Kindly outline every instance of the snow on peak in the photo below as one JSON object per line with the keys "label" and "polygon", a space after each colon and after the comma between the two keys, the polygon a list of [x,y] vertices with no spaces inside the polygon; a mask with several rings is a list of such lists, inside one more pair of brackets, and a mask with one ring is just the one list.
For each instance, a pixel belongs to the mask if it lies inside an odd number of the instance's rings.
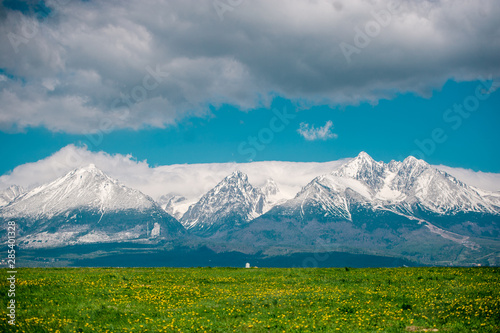
{"label": "snow on peak", "polygon": [[408,163],[412,163],[417,161],[420,160],[415,157],[411,155],[409,155],[409,156],[405,158],[403,162],[409,161],[408,162]]}
{"label": "snow on peak", "polygon": [[287,200],[286,196],[282,193],[280,189],[276,183],[272,178],[268,178],[265,183],[260,189],[262,193],[264,200],[264,206],[261,213],[265,213],[277,205],[283,203]]}
{"label": "snow on peak", "polygon": [[232,174],[228,176],[228,178],[231,177],[246,177],[247,175],[239,170],[234,170]]}
{"label": "snow on peak", "polygon": [[225,178],[209,191],[196,203],[189,208],[182,218],[181,223],[187,228],[194,228],[194,230],[207,230],[213,227],[223,227],[227,219],[232,223],[242,223],[257,217],[263,213],[265,202],[265,197],[260,189],[252,186],[248,181],[247,175],[239,171],[235,171],[230,175]]}
{"label": "snow on peak", "polygon": [[75,209],[87,209],[101,212],[134,209],[142,211],[155,205],[153,200],[139,191],[128,188],[106,175],[93,164],[85,167],[74,170],[50,183],[38,187],[20,196],[2,211],[3,215],[12,216],[51,217]]}
{"label": "snow on peak", "polygon": [[261,188],[262,191],[267,197],[275,195],[279,192],[279,189],[277,185],[273,179],[272,178],[268,178],[266,181],[266,183]]}
{"label": "snow on peak", "polygon": [[359,155],[342,166],[336,171],[344,176],[355,177],[358,173],[363,172],[367,170],[371,170],[380,166],[382,162],[376,162],[366,153],[362,151]]}
{"label": "snow on peak", "polygon": [[332,173],[332,175],[339,177],[350,178],[358,180],[363,182],[374,188],[380,188],[383,184],[383,178],[385,170],[385,166],[383,162],[377,162],[372,159],[367,153],[361,152],[357,157],[351,160]]}
{"label": "snow on peak", "polygon": [[230,175],[225,178],[225,180],[229,181],[233,180],[237,180],[248,181],[248,176],[244,173],[238,170],[236,170]]}
{"label": "snow on peak", "polygon": [[426,162],[424,160],[418,159],[413,156],[409,156],[403,160],[402,164],[405,165],[415,167],[419,167],[426,168],[431,166]]}
{"label": "snow on peak", "polygon": [[81,172],[85,172],[98,173],[102,174],[102,172],[101,170],[97,168],[95,164],[92,163],[84,167],[82,167],[78,169],[77,170]]}
{"label": "snow on peak", "polygon": [[11,186],[2,191],[0,191],[0,207],[6,206],[24,192],[24,190],[22,187],[15,185],[11,185]]}
{"label": "snow on peak", "polygon": [[361,151],[356,158],[356,159],[360,159],[370,161],[374,161],[372,157],[367,153],[365,151]]}
{"label": "snow on peak", "polygon": [[362,152],[358,156],[331,173],[316,178],[299,192],[291,204],[296,204],[300,202],[301,208],[308,205],[323,207],[323,211],[330,212],[347,212],[346,203],[354,201],[361,204],[368,204],[375,208],[388,210],[411,207],[417,209],[421,207],[438,214],[454,214],[460,212],[484,212],[496,214],[500,214],[500,207],[492,196],[482,197],[479,192],[456,179],[450,175],[431,166],[424,161],[411,156],[400,162],[392,161],[387,164],[375,161],[367,154]]}
{"label": "snow on peak", "polygon": [[162,209],[179,220],[182,216],[187,210],[189,206],[189,204],[184,196],[178,195],[179,194],[169,193],[171,194],[164,195],[159,198],[158,201]]}

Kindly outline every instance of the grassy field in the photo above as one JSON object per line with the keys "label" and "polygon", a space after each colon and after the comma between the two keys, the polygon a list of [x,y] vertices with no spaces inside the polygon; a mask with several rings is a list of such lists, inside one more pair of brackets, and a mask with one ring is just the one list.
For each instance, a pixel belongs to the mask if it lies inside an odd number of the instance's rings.
{"label": "grassy field", "polygon": [[17,324],[15,331],[7,322],[7,271],[3,269],[0,290],[2,302],[0,332],[270,332],[403,332],[414,331],[465,332],[500,332],[500,268],[406,268],[384,269],[268,269],[196,268],[186,269],[164,268],[52,269],[18,269],[16,290]]}

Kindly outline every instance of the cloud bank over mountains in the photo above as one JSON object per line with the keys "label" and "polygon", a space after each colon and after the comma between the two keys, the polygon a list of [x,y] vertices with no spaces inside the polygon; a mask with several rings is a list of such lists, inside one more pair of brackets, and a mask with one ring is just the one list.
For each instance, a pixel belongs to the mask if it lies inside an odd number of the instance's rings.
{"label": "cloud bank over mountains", "polygon": [[111,155],[105,152],[91,152],[85,147],[77,147],[73,145],[68,145],[52,155],[39,161],[18,166],[11,173],[0,176],[0,190],[13,184],[28,188],[51,181],[74,169],[93,164],[111,177],[119,180],[125,185],[139,190],[156,199],[160,196],[169,193],[175,193],[190,198],[197,198],[209,190],[233,171],[239,170],[247,174],[251,183],[256,186],[263,186],[268,178],[273,178],[277,183],[285,196],[291,197],[299,191],[301,187],[315,177],[329,172],[347,160],[342,160],[322,163],[308,162],[283,162],[279,161],[244,163],[181,164],[152,167],[145,161],[136,161],[133,156],[117,154]]}
{"label": "cloud bank over mountains", "polygon": [[[0,190],[12,185],[19,185],[27,189],[52,181],[73,169],[93,164],[111,177],[117,179],[126,186],[137,189],[146,194],[156,199],[165,194],[174,193],[185,197],[191,201],[196,200],[212,188],[225,177],[237,170],[244,172],[248,175],[250,183],[255,186],[263,186],[269,177],[275,180],[284,198],[292,198],[304,186],[317,176],[328,174],[351,159],[343,159],[335,161],[319,163],[313,162],[286,162],[276,161],[245,163],[178,164],[152,167],[145,161],[137,161],[133,156],[117,154],[111,155],[105,152],[91,152],[85,147],[77,147],[73,145],[68,145],[49,157],[33,163],[29,163],[18,166],[11,173],[0,176]],[[488,191],[500,191],[500,174],[477,172],[472,170],[442,166],[435,167],[447,172],[466,183]]]}
{"label": "cloud bank over mountains", "polygon": [[186,117],[209,115],[211,106],[234,105],[243,110],[269,105],[274,96],[282,96],[305,106],[316,104],[342,105],[391,98],[400,93],[411,92],[426,96],[450,79],[458,81],[500,77],[500,27],[497,21],[500,16],[500,7],[495,0],[390,1],[358,0],[243,1],[222,13],[217,11],[213,1],[68,1],[46,0],[43,8],[21,11],[0,4],[0,131],[15,131],[41,126],[55,132],[84,133],[121,128],[166,127]]}

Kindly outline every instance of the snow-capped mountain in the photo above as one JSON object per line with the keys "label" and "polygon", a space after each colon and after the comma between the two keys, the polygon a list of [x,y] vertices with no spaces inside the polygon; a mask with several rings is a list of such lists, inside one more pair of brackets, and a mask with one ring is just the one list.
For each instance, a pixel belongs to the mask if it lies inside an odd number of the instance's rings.
{"label": "snow-capped mountain", "polygon": [[315,216],[319,210],[326,217],[338,217],[350,220],[350,205],[355,204],[367,206],[374,210],[385,210],[412,215],[423,211],[440,215],[452,215],[472,212],[477,213],[500,214],[500,207],[491,198],[482,196],[477,190],[461,182],[450,175],[431,166],[425,162],[410,156],[401,162],[392,161],[387,164],[375,161],[367,154],[362,152],[355,158],[329,174],[318,177],[313,180],[300,191],[295,198],[283,204],[290,213],[296,212],[304,217],[308,211],[313,211]]}
{"label": "snow-capped mountain", "polygon": [[136,190],[121,185],[118,181],[109,177],[93,165],[89,165],[72,171],[60,178],[50,183],[38,187],[21,195],[0,210],[0,218],[7,220],[16,220],[20,231],[20,244],[30,247],[85,243],[104,242],[146,238],[170,237],[183,231],[182,226],[149,197]]}
{"label": "snow-capped mountain", "polygon": [[254,187],[249,183],[247,175],[239,171],[235,171],[224,179],[208,192],[195,204],[191,206],[181,219],[181,223],[188,229],[197,234],[206,235],[214,233],[220,229],[225,229],[242,225],[259,216],[272,207],[274,200],[279,197],[279,189],[273,180],[269,179],[262,189]]}
{"label": "snow-capped mountain", "polygon": [[[93,165],[74,170],[56,180],[28,191],[13,187],[1,192],[0,221],[3,229],[9,220],[16,220],[19,245],[23,247],[52,247],[93,243],[110,243],[138,241],[150,244],[162,239],[176,240],[182,243],[209,245],[238,251],[242,249],[259,251],[291,249],[295,251],[316,251],[319,243],[323,250],[363,251],[394,256],[405,256],[428,263],[438,260],[443,263],[449,258],[456,258],[455,263],[469,263],[470,258],[482,258],[483,262],[496,262],[491,255],[500,251],[500,193],[485,191],[466,184],[447,173],[413,157],[408,157],[404,161],[378,162],[362,151],[356,158],[337,164],[326,174],[309,178],[300,191],[280,188],[274,180],[266,176],[258,177],[258,187],[249,182],[248,175],[238,170],[227,176],[203,195],[196,193],[188,199],[180,194],[163,195],[156,203],[152,198],[109,177]],[[285,179],[273,168],[274,175]]]}
{"label": "snow-capped mountain", "polygon": [[275,206],[284,202],[287,200],[287,196],[283,193],[281,191],[279,187],[276,183],[272,178],[268,178],[265,184],[260,188],[264,196],[265,200],[263,211],[263,214]]}
{"label": "snow-capped mountain", "polygon": [[362,152],[355,158],[329,173],[315,178],[305,186],[294,198],[276,206],[266,213],[237,230],[233,230],[222,236],[225,242],[248,245],[260,250],[272,247],[284,248],[317,247],[326,243],[328,249],[348,248],[387,252],[410,253],[421,260],[428,260],[432,257],[442,259],[452,256],[464,258],[479,257],[493,253],[498,250],[496,239],[500,237],[500,207],[495,193],[480,191],[414,157],[409,157],[401,162],[393,161],[386,163],[374,161],[368,154]]}
{"label": "snow-capped mountain", "polygon": [[383,186],[387,169],[385,163],[374,161],[366,152],[361,152],[358,156],[347,163],[343,165],[332,173],[335,177],[354,179],[363,183],[370,188],[376,191],[380,190]]}
{"label": "snow-capped mountain", "polygon": [[5,206],[11,202],[24,192],[24,189],[19,186],[13,185],[2,191],[0,191],[0,207],[1,207]]}
{"label": "snow-capped mountain", "polygon": [[438,214],[446,214],[446,215],[471,212],[481,213],[500,214],[500,207],[481,195],[476,189],[462,182],[445,172],[432,167],[425,162],[412,157],[409,157],[402,162],[395,162],[393,167],[395,176],[387,185],[391,191],[396,191],[396,193],[402,193],[406,202],[412,206],[419,205],[425,210]]}
{"label": "snow-capped mountain", "polygon": [[[479,192],[443,171],[436,169],[425,162],[410,156],[401,162],[395,161],[388,163],[374,161],[366,152],[361,152],[358,156],[325,175],[314,178],[292,199],[284,201],[275,182],[270,178],[262,188],[252,187],[246,175],[238,171],[227,177],[206,194],[183,215],[181,222],[185,227],[197,234],[205,236],[214,234],[218,230],[222,231],[241,228],[260,216],[274,216],[279,218],[300,219],[306,223],[313,219],[323,221],[350,221],[363,219],[370,215],[375,221],[378,216],[385,216],[389,213],[405,218],[407,222],[414,224],[425,220],[428,225],[437,222],[442,225],[445,218],[455,217],[454,224],[459,224],[480,218],[500,215],[500,209],[495,193]],[[494,232],[498,227],[495,221],[490,225],[478,225],[474,228],[479,232]]]}
{"label": "snow-capped mountain", "polygon": [[280,191],[277,184],[276,183],[273,179],[269,178],[265,181],[267,182],[261,188],[262,193],[268,198],[274,197],[278,195],[279,195]]}
{"label": "snow-capped mountain", "polygon": [[[189,206],[189,204],[184,196],[182,196],[175,194],[168,194],[160,197],[157,201],[160,204],[161,208],[174,217],[179,220],[182,218],[183,213],[185,213]],[[183,208],[187,204],[187,208]]]}
{"label": "snow-capped mountain", "polygon": [[38,187],[26,193],[2,211],[4,217],[24,216],[34,218],[50,218],[70,210],[81,208],[94,209],[100,212],[129,209],[134,209],[141,211],[153,207],[154,201],[138,191],[121,185],[115,180],[107,176],[92,164],[88,166],[74,170],[62,177],[50,183]]}

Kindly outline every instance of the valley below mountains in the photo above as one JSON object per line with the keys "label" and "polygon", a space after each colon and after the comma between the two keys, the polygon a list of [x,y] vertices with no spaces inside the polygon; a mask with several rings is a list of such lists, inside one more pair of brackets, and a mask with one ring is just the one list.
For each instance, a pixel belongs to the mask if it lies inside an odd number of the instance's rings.
{"label": "valley below mountains", "polygon": [[49,183],[27,190],[15,185],[0,192],[0,218],[3,242],[7,242],[7,227],[9,220],[16,223],[16,242],[21,265],[32,266],[54,265],[67,266],[241,266],[245,260],[272,266],[354,266],[445,265],[500,265],[500,193],[480,189],[465,183],[447,173],[411,156],[402,161],[378,162],[362,151],[358,156],[309,181],[293,197],[281,189],[279,183],[270,178],[261,186],[252,185],[247,174],[237,170],[228,175],[210,190],[194,200],[165,189],[165,194],[155,199],[108,176],[94,165],[78,168]]}

